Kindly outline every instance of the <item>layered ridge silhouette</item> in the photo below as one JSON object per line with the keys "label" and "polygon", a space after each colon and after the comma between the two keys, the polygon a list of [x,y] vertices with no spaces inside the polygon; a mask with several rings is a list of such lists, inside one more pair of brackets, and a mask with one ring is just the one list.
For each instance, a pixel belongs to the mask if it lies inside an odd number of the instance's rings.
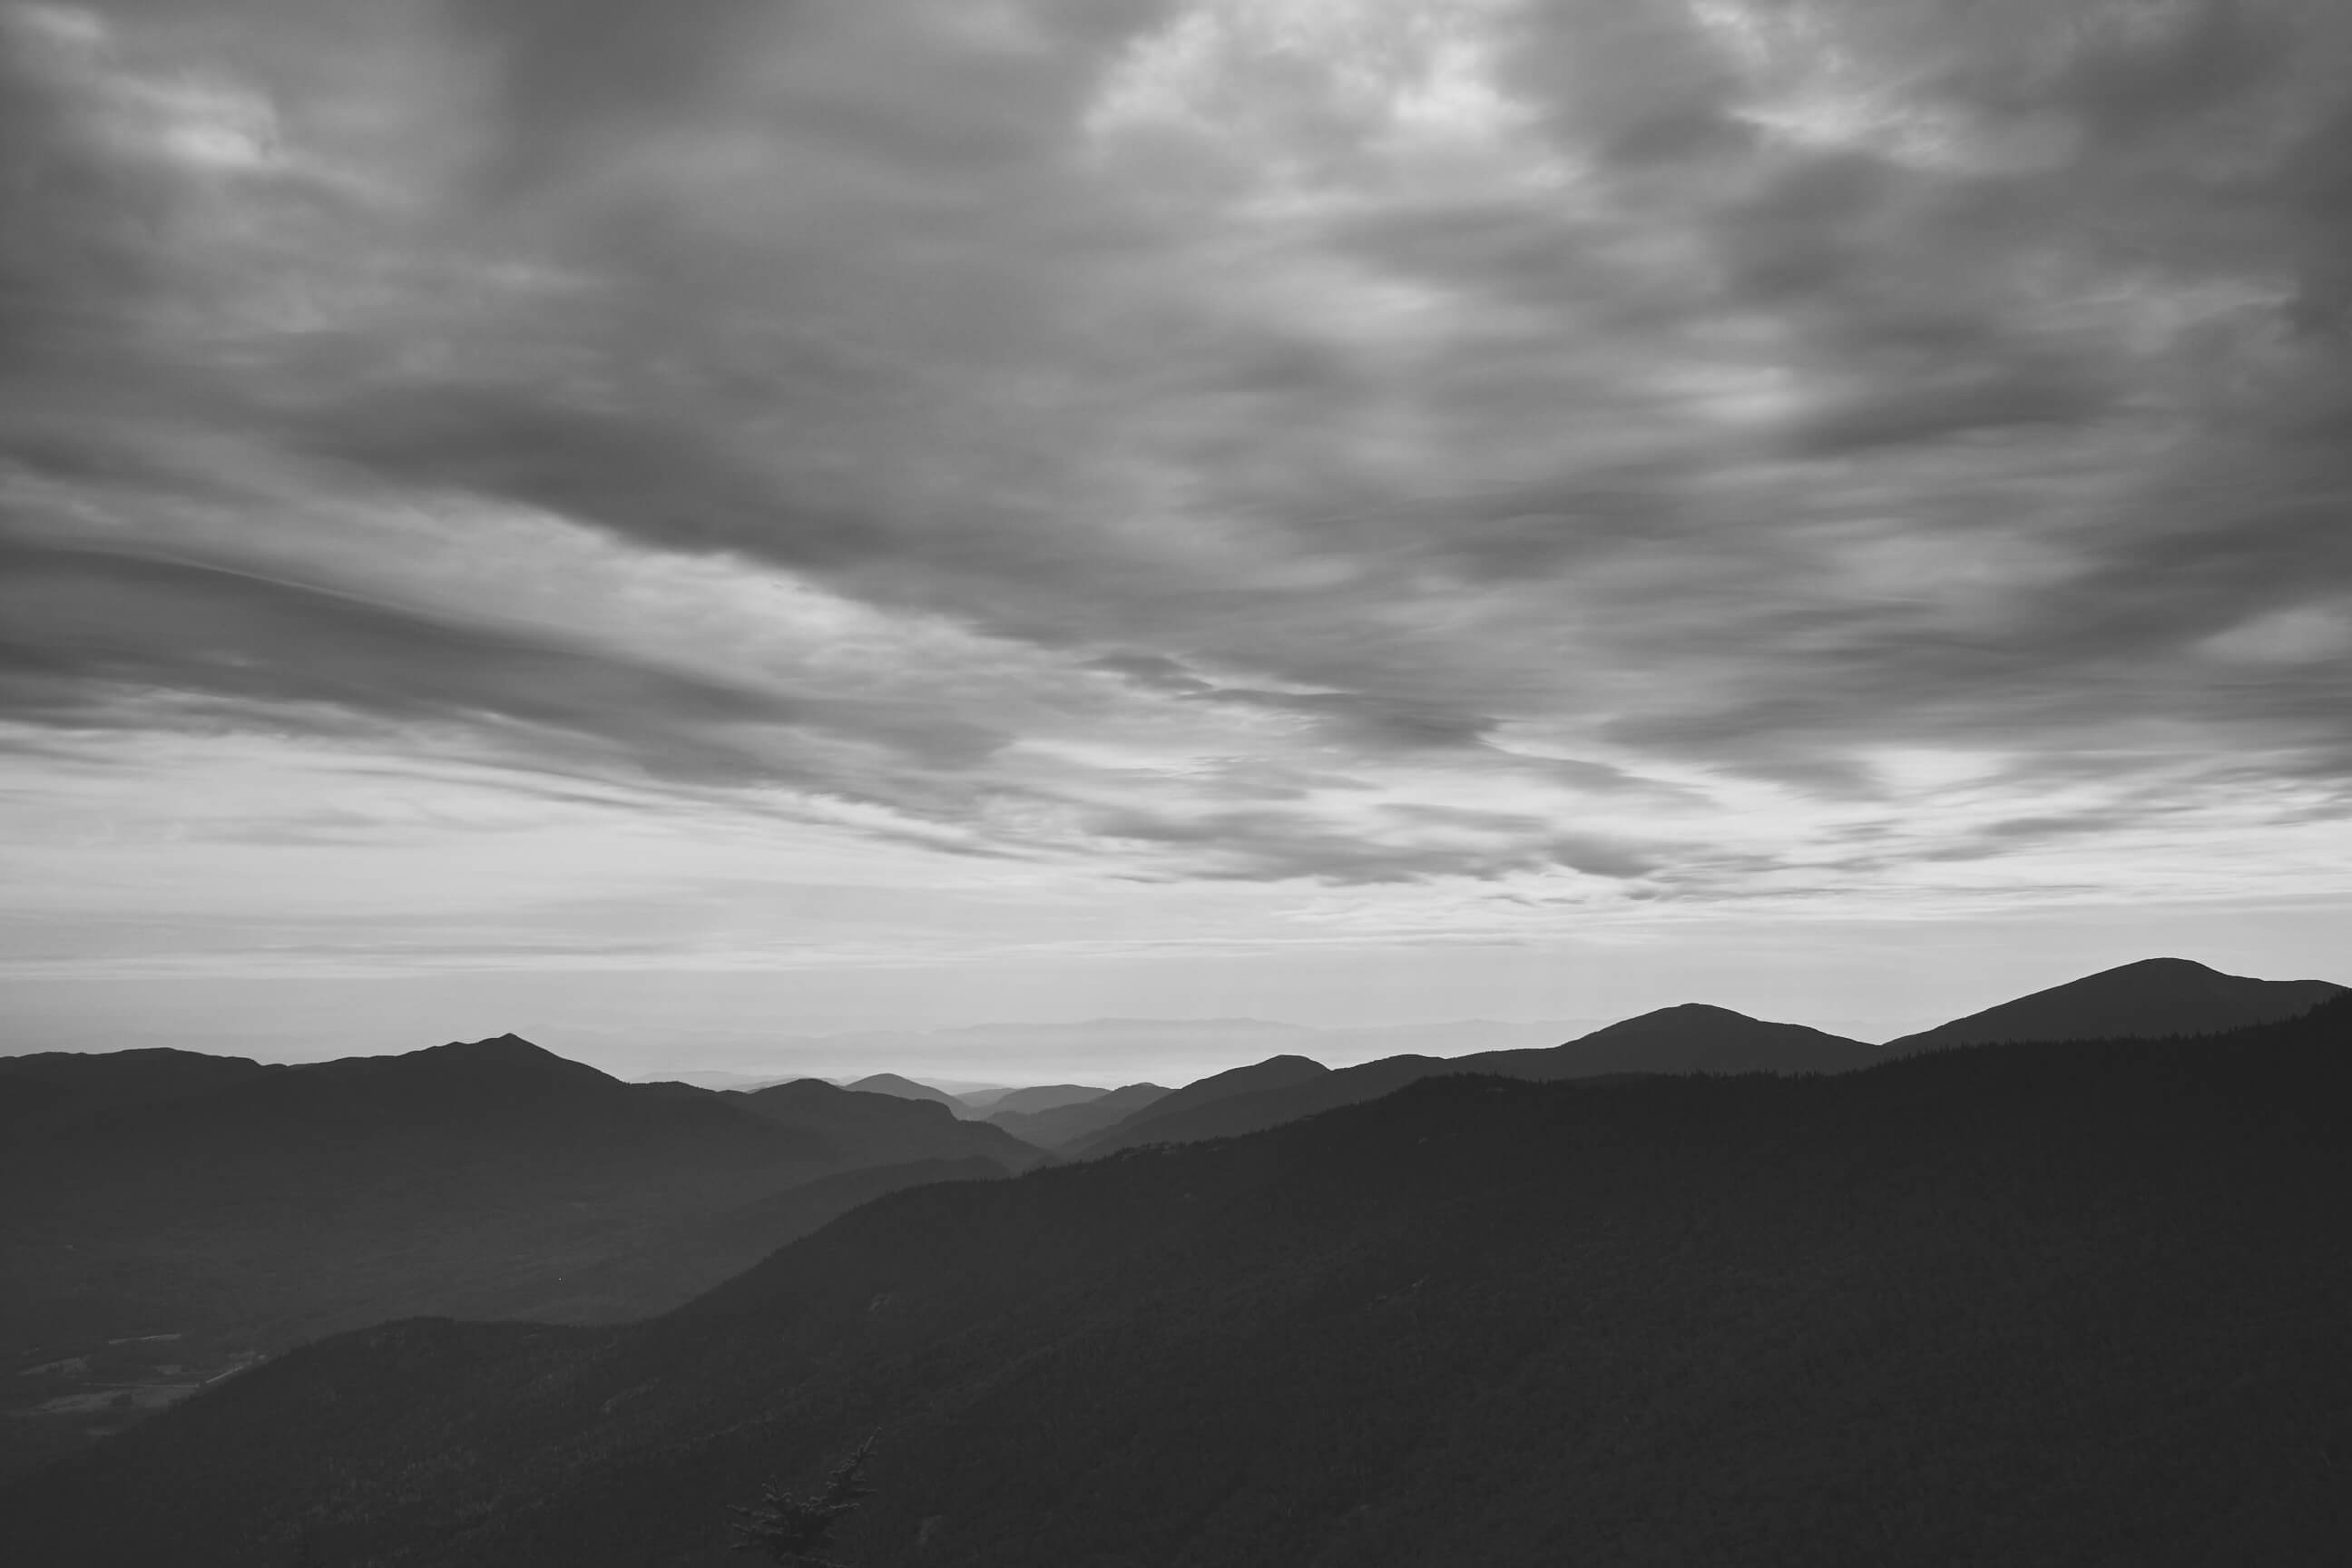
{"label": "layered ridge silhouette", "polygon": [[30,1549],[95,1564],[373,1561],[408,1564],[643,1564],[723,1562],[725,1509],[773,1475],[807,1479],[877,1429],[873,1499],[841,1531],[843,1556],[875,1568],[920,1564],[1546,1564],[1565,1562],[2322,1562],[2347,1521],[2337,1467],[2352,1379],[2341,1314],[2352,1293],[2352,1161],[2337,1125],[2352,1080],[2352,998],[2294,1019],[2208,1038],[2002,1044],[1917,1054],[1838,1076],[1645,1076],[1542,1083],[1452,1074],[1255,1135],[897,1193],[854,1211],[665,1318],[608,1330],[411,1321],[340,1337],[259,1368],[5,1494],[0,1526]]}
{"label": "layered ridge silhouette", "polygon": [[[673,1306],[834,1216],[906,1184],[998,1176],[1046,1160],[1045,1147],[1082,1159],[1146,1145],[1228,1138],[1377,1099],[1425,1079],[1486,1072],[1523,1080],[1610,1082],[1653,1074],[1844,1072],[1968,1035],[2127,1034],[2155,1016],[2172,1033],[2282,1016],[2341,990],[2327,983],[2250,981],[2177,960],[2154,960],[2086,977],[1881,1047],[1698,1005],[1663,1009],[1547,1048],[1391,1058],[1334,1071],[1306,1057],[1282,1055],[1171,1089],[1142,1083],[1106,1092],[1075,1083],[988,1090],[966,1100],[893,1074],[875,1075],[884,1094],[803,1079],[729,1093],[674,1082],[626,1085],[509,1036],[405,1054],[289,1068],[171,1050],[0,1058],[0,1173],[10,1192],[0,1211],[13,1286],[0,1321],[32,1367],[97,1358],[80,1383],[36,1378],[8,1387],[11,1410],[59,1410],[56,1418],[0,1422],[0,1474],[186,1393],[205,1377],[312,1336],[415,1311],[582,1323],[621,1321]],[[84,1419],[92,1389],[116,1391],[108,1412]],[[144,1360],[107,1342],[170,1342]]]}
{"label": "layered ridge silhouette", "polygon": [[1395,1057],[1334,1071],[1299,1058],[1282,1058],[1193,1084],[1074,1144],[1069,1152],[1083,1158],[1150,1142],[1188,1142],[1254,1131],[1339,1106],[1373,1099],[1425,1077],[1482,1072],[1534,1082],[1637,1073],[1845,1071],[1883,1059],[1879,1048],[1799,1026],[1764,1022],[1720,1007],[1694,1004],[1663,1009],[1616,1024],[1556,1047],[1482,1052],[1457,1058]]}
{"label": "layered ridge silhouette", "polygon": [[[614,1322],[663,1310],[742,1268],[795,1233],[883,1191],[980,1163],[1003,1174],[1046,1157],[996,1126],[958,1121],[945,1107],[807,1083],[734,1095],[675,1084],[627,1085],[509,1035],[400,1055],[286,1067],[171,1051],[0,1058],[0,1102],[17,1105],[0,1153],[0,1233],[10,1284],[0,1302],[0,1342],[32,1366],[103,1355],[110,1341],[170,1338],[169,1374],[122,1363],[65,1387],[16,1379],[1,1390],[14,1418],[0,1422],[0,1468],[20,1464],[86,1433],[91,1388],[118,1387],[127,1417],[252,1354],[415,1310]],[[780,1206],[776,1199],[821,1177],[897,1167]]]}

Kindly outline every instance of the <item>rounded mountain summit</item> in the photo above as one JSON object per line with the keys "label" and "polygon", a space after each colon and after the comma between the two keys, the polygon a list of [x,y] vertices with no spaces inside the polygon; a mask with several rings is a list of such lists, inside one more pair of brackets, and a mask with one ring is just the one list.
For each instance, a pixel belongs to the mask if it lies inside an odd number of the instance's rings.
{"label": "rounded mountain summit", "polygon": [[2270,981],[2228,974],[2190,960],[2165,957],[2136,962],[2012,1000],[1929,1029],[1887,1042],[1883,1050],[1895,1054],[1979,1044],[2214,1034],[2297,1016],[2346,990],[2342,985],[2321,980]]}

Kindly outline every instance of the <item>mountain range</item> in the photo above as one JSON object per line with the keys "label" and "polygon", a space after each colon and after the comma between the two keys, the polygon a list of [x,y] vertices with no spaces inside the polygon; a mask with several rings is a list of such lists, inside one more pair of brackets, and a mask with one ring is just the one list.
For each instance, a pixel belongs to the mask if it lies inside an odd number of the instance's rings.
{"label": "mountain range", "polygon": [[[1104,1017],[1071,1022],[1002,1022],[929,1030],[856,1031],[820,1036],[750,1037],[726,1044],[680,1044],[698,1065],[668,1074],[709,1088],[747,1088],[813,1075],[847,1083],[874,1074],[872,1064],[886,1064],[891,1076],[953,1095],[973,1109],[992,1110],[994,1098],[1015,1089],[1059,1083],[1097,1084],[1105,1061],[1127,1062],[1158,1081],[1184,1082],[1236,1063],[1291,1053],[1340,1064],[1405,1053],[1451,1057],[1475,1051],[1552,1045],[1608,1022],[1601,1018],[1536,1020],[1465,1019],[1373,1026],[1310,1026],[1250,1017],[1161,1019]],[[615,1060],[640,1054],[625,1042],[604,1037],[594,1047]]]}
{"label": "mountain range", "polygon": [[[2248,981],[2177,960],[2155,960],[2092,976],[1881,1047],[1698,1005],[1664,1009],[1544,1047],[1390,1057],[1339,1069],[1289,1051],[1171,1089],[1065,1083],[952,1092],[896,1074],[875,1074],[848,1088],[807,1079],[727,1091],[677,1082],[627,1085],[509,1035],[401,1055],[287,1067],[169,1049],[0,1058],[0,1243],[11,1279],[0,1331],[19,1368],[82,1367],[1,1384],[0,1404],[29,1418],[0,1422],[0,1471],[115,1428],[228,1369],[320,1335],[415,1313],[590,1325],[630,1321],[678,1305],[829,1219],[899,1186],[1014,1173],[1059,1156],[1088,1162],[1148,1146],[1234,1138],[1388,1096],[1426,1079],[1484,1074],[1515,1080],[1616,1083],[1645,1074],[1843,1073],[1968,1037],[2011,1040],[2210,1029],[2277,1019],[2341,990],[2326,983]],[[1223,1030],[1234,1041],[1267,1037],[1249,1020]]]}
{"label": "mountain range", "polygon": [[[785,1238],[772,1205],[784,1194],[836,1173],[897,1168],[903,1182],[936,1180],[942,1164],[1012,1173],[1045,1156],[988,1123],[960,1121],[943,1107],[810,1083],[727,1094],[679,1084],[628,1085],[509,1035],[399,1055],[289,1067],[165,1050],[0,1058],[0,1105],[14,1108],[0,1152],[0,1246],[10,1284],[0,1302],[0,1342],[22,1367],[103,1356],[109,1342],[171,1338],[170,1375],[126,1366],[110,1384],[133,1411],[226,1365],[337,1331],[421,1310],[592,1323],[636,1318],[677,1303],[755,1261]],[[0,1423],[0,1465],[17,1463],[87,1433],[86,1389],[11,1380],[0,1394],[16,1418]],[[785,1206],[809,1225],[888,1188],[889,1177],[844,1186],[835,1209]]]}
{"label": "mountain range", "polygon": [[[91,1564],[380,1563],[386,1568],[650,1568],[728,1562],[728,1510],[771,1484],[803,1489],[868,1436],[872,1495],[838,1532],[838,1556],[868,1568],[988,1568],[1011,1562],[1147,1568],[1530,1567],[1563,1563],[2315,1563],[2346,1538],[2352,1352],[2340,1329],[2352,1298],[2352,1153],[2338,1123],[2352,1086],[2352,999],[2338,995],[2294,1018],[2208,1037],[1999,1043],[1907,1053],[1838,1074],[1614,1073],[1541,1081],[1450,1073],[1258,1132],[884,1194],[661,1317],[611,1327],[408,1320],[341,1335],[278,1357],[0,1494],[0,1531],[27,1561]],[[1281,1092],[1327,1079],[1288,1064],[1246,1090]]]}
{"label": "mountain range", "polygon": [[1762,1022],[1726,1009],[1695,1004],[1654,1011],[1550,1048],[1483,1052],[1448,1059],[1403,1055],[1333,1071],[1306,1058],[1286,1056],[1212,1078],[1154,1102],[1076,1143],[1069,1152],[1081,1158],[1150,1142],[1189,1142],[1255,1131],[1327,1110],[1380,1097],[1423,1078],[1477,1072],[1537,1082],[1636,1073],[1844,1071],[1883,1059],[1878,1048],[1798,1026]]}
{"label": "mountain range", "polygon": [[[1255,1019],[1171,1020],[1104,1019],[1072,1025],[991,1025],[919,1034],[835,1037],[835,1041],[925,1055],[986,1046],[1021,1055],[1090,1048],[1111,1060],[1131,1052],[1213,1042],[1232,1049],[1271,1044],[1284,1047],[1251,1065],[1211,1073],[1172,1092],[1138,1084],[1116,1091],[1080,1083],[972,1090],[886,1071],[856,1080],[857,1089],[935,1100],[962,1116],[987,1119],[1031,1142],[1077,1158],[1146,1142],[1231,1135],[1380,1095],[1430,1074],[1472,1071],[1537,1079],[1634,1072],[1836,1072],[1946,1044],[2222,1030],[2293,1016],[2341,989],[2326,981],[2265,981],[2225,974],[2188,960],[2159,958],[2122,965],[1877,1047],[1820,1030],[1756,1019],[1722,1008],[1689,1003],[1583,1032],[1559,1045],[1566,1026],[1474,1021],[1377,1028],[1318,1029]],[[1311,1051],[1343,1058],[1385,1044],[1425,1047],[1381,1054],[1351,1067],[1329,1068]],[[1056,1114],[1034,1120],[1048,1097]],[[1198,1110],[1209,1101],[1224,1102],[1221,1111]]]}

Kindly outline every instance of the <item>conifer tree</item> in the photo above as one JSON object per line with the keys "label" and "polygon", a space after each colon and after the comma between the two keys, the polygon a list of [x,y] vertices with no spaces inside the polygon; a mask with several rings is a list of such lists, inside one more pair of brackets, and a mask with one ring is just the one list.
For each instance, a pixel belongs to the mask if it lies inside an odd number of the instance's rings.
{"label": "conifer tree", "polygon": [[761,1552],[782,1568],[845,1568],[827,1555],[832,1531],[843,1516],[857,1508],[872,1492],[862,1479],[876,1442],[871,1435],[830,1472],[823,1486],[813,1494],[785,1492],[772,1485],[763,1488],[761,1501],[754,1507],[736,1507],[734,1550]]}

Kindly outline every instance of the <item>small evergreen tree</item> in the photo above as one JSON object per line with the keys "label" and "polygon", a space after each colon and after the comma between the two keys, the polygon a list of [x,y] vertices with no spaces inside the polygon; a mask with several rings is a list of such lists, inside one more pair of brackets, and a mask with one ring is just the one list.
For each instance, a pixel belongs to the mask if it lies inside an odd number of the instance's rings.
{"label": "small evergreen tree", "polygon": [[763,1488],[761,1501],[754,1507],[736,1507],[734,1550],[761,1552],[782,1568],[845,1568],[825,1555],[835,1524],[873,1493],[862,1479],[876,1441],[871,1435],[830,1472],[820,1490],[808,1495],[782,1491],[772,1485]]}

